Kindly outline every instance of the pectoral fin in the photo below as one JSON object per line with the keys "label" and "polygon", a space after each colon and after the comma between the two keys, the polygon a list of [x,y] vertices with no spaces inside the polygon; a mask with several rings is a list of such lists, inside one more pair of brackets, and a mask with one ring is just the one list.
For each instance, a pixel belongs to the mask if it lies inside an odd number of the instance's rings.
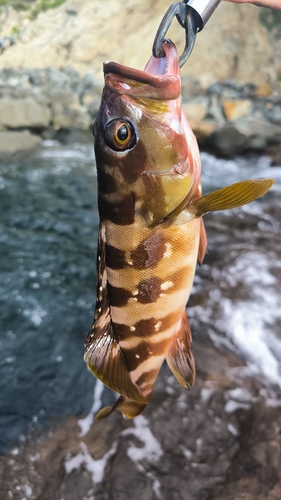
{"label": "pectoral fin", "polygon": [[235,183],[230,186],[225,187],[215,191],[198,199],[187,206],[186,210],[195,217],[199,217],[209,212],[231,209],[237,207],[247,204],[264,195],[275,182],[273,179],[261,179],[257,180],[247,180]]}
{"label": "pectoral fin", "polygon": [[166,360],[170,369],[180,384],[186,388],[190,388],[193,384],[195,377],[195,365],[193,356],[190,349],[191,339],[191,332],[188,320],[184,310],[181,320],[175,333],[170,343],[168,351],[166,355]]}

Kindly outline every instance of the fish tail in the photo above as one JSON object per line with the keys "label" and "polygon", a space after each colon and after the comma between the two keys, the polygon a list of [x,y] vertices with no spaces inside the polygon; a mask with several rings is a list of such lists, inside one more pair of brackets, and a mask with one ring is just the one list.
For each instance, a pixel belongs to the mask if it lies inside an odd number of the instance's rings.
{"label": "fish tail", "polygon": [[106,417],[112,413],[116,410],[120,411],[124,417],[130,419],[135,417],[142,413],[146,409],[147,404],[142,404],[125,397],[120,396],[116,402],[112,407],[105,407],[100,410],[95,417],[95,421],[100,420]]}

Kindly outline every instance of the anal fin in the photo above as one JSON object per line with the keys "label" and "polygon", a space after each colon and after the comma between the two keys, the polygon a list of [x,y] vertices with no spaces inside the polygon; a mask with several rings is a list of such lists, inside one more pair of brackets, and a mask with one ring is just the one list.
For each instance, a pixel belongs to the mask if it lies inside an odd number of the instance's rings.
{"label": "anal fin", "polygon": [[183,313],[177,329],[171,340],[168,351],[166,355],[166,360],[168,365],[175,377],[182,386],[189,388],[193,385],[195,378],[195,365],[193,355],[192,355],[190,346],[192,341],[190,327],[185,310]]}

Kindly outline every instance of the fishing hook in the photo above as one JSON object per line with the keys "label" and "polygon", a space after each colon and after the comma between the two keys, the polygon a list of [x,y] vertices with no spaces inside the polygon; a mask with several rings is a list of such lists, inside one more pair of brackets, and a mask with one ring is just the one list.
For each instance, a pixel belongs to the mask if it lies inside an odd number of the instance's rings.
{"label": "fishing hook", "polygon": [[195,44],[197,32],[201,31],[219,4],[221,0],[184,0],[181,2],[176,2],[171,4],[163,18],[160,24],[155,37],[152,50],[154,57],[160,58],[165,56],[162,46],[163,43],[168,30],[175,16],[176,17],[180,25],[185,29],[186,39],[184,50],[179,59],[180,68],[183,66],[191,54]]}

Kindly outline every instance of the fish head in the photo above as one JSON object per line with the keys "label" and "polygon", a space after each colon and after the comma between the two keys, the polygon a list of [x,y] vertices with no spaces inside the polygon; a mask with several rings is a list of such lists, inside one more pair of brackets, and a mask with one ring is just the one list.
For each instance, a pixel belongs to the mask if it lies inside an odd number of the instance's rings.
{"label": "fish head", "polygon": [[169,41],[165,41],[163,45],[165,56],[161,58],[151,57],[144,71],[129,68],[114,62],[104,64],[105,83],[100,109],[94,126],[95,148],[98,176],[100,215],[113,211],[133,222],[134,214],[139,214],[148,226],[152,226],[180,212],[197,192],[200,176],[200,160],[196,140],[183,113],[181,102],[181,87],[178,56],[175,46]]}

